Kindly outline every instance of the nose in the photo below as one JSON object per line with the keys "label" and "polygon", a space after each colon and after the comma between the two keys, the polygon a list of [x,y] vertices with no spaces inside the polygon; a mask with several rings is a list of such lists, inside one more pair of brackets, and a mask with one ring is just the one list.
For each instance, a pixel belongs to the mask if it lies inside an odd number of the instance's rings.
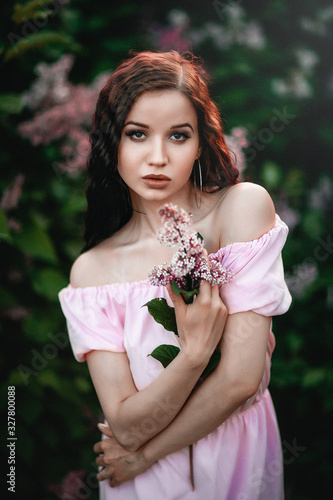
{"label": "nose", "polygon": [[151,147],[148,156],[147,160],[149,165],[164,166],[167,164],[168,160],[166,148],[166,146],[164,143],[162,138],[155,138],[151,143]]}

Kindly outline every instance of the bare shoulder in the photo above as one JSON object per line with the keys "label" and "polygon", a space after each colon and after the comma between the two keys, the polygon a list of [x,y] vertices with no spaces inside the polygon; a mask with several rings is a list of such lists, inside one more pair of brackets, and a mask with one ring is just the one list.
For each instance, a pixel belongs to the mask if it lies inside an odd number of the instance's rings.
{"label": "bare shoulder", "polygon": [[95,268],[97,263],[96,260],[96,253],[93,249],[87,251],[79,256],[75,261],[72,266],[70,274],[70,282],[73,287],[78,288],[82,287],[89,286],[90,278],[94,273]]}
{"label": "bare shoulder", "polygon": [[250,241],[258,238],[274,227],[275,221],[275,210],[273,202],[268,192],[262,186],[248,182],[243,182],[230,187],[220,203],[219,210],[219,215],[223,221],[222,225],[221,246],[240,241]]}
{"label": "bare shoulder", "polygon": [[70,283],[72,287],[77,288],[101,285],[108,283],[108,262],[110,259],[106,259],[106,254],[110,255],[111,252],[106,250],[106,245],[100,244],[81,254],[75,261],[72,266],[70,274]]}

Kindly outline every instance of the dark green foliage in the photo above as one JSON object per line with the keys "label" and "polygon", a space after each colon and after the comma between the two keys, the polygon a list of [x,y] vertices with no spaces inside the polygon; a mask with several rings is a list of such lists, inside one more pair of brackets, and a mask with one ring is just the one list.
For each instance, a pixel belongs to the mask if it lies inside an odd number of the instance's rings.
{"label": "dark green foliage", "polygon": [[[63,8],[50,12],[44,0],[37,2],[21,2],[22,8],[9,1],[2,4],[0,57],[2,78],[0,84],[1,166],[0,197],[20,173],[24,176],[22,195],[10,209],[0,209],[0,290],[2,343],[0,361],[4,374],[0,388],[3,419],[5,423],[8,384],[16,386],[17,471],[16,498],[57,499],[48,487],[59,484],[70,471],[83,469],[87,472],[85,498],[97,499],[93,445],[100,437],[96,427],[101,411],[85,365],[75,362],[67,339],[65,322],[57,300],[57,293],[67,282],[71,265],[83,246],[82,233],[86,180],[83,172],[65,172],[57,167],[62,157],[58,142],[35,146],[18,134],[18,124],[31,119],[32,113],[22,105],[21,94],[29,89],[35,78],[34,68],[39,62],[53,63],[66,53],[74,54],[75,60],[69,79],[74,84],[89,84],[101,72],[113,70],[127,55],[129,51],[156,48],[149,28],[155,21],[165,25],[171,8],[183,8],[190,16],[190,28],[202,28],[207,22],[225,26],[228,22],[224,8],[229,2],[129,2],[91,2],[87,0],[72,0]],[[332,468],[330,422],[332,414],[331,340],[333,328],[332,214],[333,101],[331,52],[332,40],[332,15],[323,10],[330,4],[325,1],[258,1],[234,3],[245,9],[245,21],[257,21],[262,27],[267,44],[259,51],[237,43],[227,50],[218,49],[210,38],[193,48],[213,77],[212,95],[222,110],[227,134],[232,127],[243,126],[248,129],[250,142],[244,178],[264,185],[271,194],[282,219],[288,206],[298,218],[292,226],[283,254],[285,268],[294,296],[292,307],[285,316],[273,318],[273,329],[278,343],[273,355],[270,386],[280,425],[285,461],[286,499],[307,500],[332,497],[328,477]],[[306,48],[318,58],[312,70],[305,70],[303,83],[311,91],[308,96],[280,95],[273,89],[283,81],[292,82],[298,67],[297,52]],[[302,451],[292,447],[295,439]],[[311,279],[311,265],[317,274]]]}
{"label": "dark green foliage", "polygon": [[171,331],[178,335],[174,308],[168,305],[166,299],[162,298],[156,298],[148,302],[145,306],[147,306],[149,312],[156,322],[162,325],[166,330]]}
{"label": "dark green foliage", "polygon": [[163,366],[165,369],[171,362],[179,354],[180,348],[172,345],[162,344],[163,345],[159,345],[156,349],[154,349],[150,355],[151,356],[155,359],[159,361]]}

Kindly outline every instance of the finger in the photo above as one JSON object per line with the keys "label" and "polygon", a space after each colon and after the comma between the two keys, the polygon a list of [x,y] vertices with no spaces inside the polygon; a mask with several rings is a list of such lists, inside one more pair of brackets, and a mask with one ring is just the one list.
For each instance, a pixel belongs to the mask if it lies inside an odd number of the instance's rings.
{"label": "finger", "polygon": [[209,282],[205,281],[201,281],[199,291],[199,293],[196,300],[198,300],[201,302],[210,301],[212,297],[212,287]]}
{"label": "finger", "polygon": [[98,466],[100,467],[104,467],[105,465],[104,461],[104,457],[102,456],[98,456],[95,461]]}
{"label": "finger", "polygon": [[220,300],[222,301],[222,300],[219,293],[220,289],[219,290],[219,285],[215,284],[217,285],[211,285],[211,290],[212,298],[219,297]]}
{"label": "finger", "polygon": [[166,287],[170,297],[174,305],[176,311],[178,310],[185,309],[186,307],[186,305],[181,295],[177,295],[172,289],[171,283],[170,285],[169,283]]}
{"label": "finger", "polygon": [[109,437],[113,437],[113,434],[109,426],[102,423],[98,423],[97,426],[100,431],[101,432],[105,435]]}
{"label": "finger", "polygon": [[202,258],[206,260],[207,265],[210,269],[211,265],[211,264],[207,250],[204,247],[202,254]]}
{"label": "finger", "polygon": [[111,467],[107,466],[105,466],[102,470],[98,472],[97,476],[96,476],[99,481],[103,481],[110,478],[112,475]]}
{"label": "finger", "polygon": [[222,304],[223,308],[227,311],[227,308],[224,302],[221,297],[220,292],[220,286],[216,284],[217,285],[211,286],[212,300],[217,303]]}
{"label": "finger", "polygon": [[93,447],[93,451],[98,454],[101,453],[103,453],[102,446],[102,441],[100,441],[96,443],[95,444]]}

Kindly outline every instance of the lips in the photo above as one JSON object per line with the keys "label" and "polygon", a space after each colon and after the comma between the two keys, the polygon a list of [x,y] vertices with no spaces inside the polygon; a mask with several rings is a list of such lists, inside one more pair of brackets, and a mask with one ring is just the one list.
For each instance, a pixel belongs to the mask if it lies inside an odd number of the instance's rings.
{"label": "lips", "polygon": [[164,175],[160,174],[156,175],[154,174],[150,174],[148,175],[143,177],[143,179],[151,180],[164,181],[169,181],[172,180],[168,177]]}
{"label": "lips", "polygon": [[148,188],[153,189],[161,189],[166,188],[169,184],[171,180],[170,178],[164,175],[160,174],[156,175],[157,174],[150,174],[143,177],[143,181],[147,186]]}

